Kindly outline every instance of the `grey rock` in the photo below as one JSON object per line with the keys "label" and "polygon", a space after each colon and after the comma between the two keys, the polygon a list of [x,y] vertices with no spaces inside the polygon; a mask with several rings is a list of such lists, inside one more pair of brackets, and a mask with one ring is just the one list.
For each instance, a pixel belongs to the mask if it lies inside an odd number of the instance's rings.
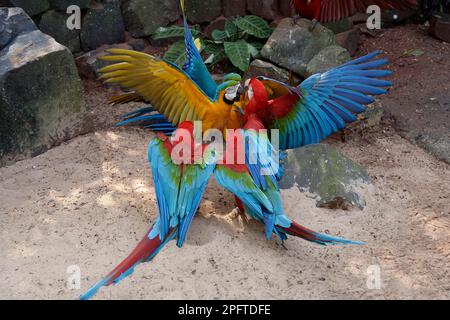
{"label": "grey rock", "polygon": [[58,12],[54,10],[50,10],[43,14],[40,21],[39,25],[39,29],[43,32],[53,37],[56,41],[65,46],[72,52],[76,52],[80,51],[80,30],[75,29],[71,31],[67,26],[67,20],[68,16],[67,14]]}
{"label": "grey rock", "polygon": [[351,60],[351,56],[347,50],[337,45],[333,45],[323,49],[311,59],[307,66],[307,75],[309,76],[318,73],[323,73],[331,69]]}
{"label": "grey rock", "polygon": [[8,45],[0,51],[0,159],[6,159],[18,154],[25,155],[37,155],[51,147],[84,131],[83,118],[85,108],[82,91],[82,85],[76,69],[72,55],[69,50],[44,33],[37,30],[16,36]]}
{"label": "grey rock", "polygon": [[143,39],[132,39],[128,41],[128,43],[131,47],[132,49],[137,51],[141,51],[141,52],[145,50],[145,49],[148,45],[147,41]]}
{"label": "grey rock", "polygon": [[32,19],[26,14],[22,8],[0,8],[0,50],[10,43],[16,36],[32,31],[37,30],[37,28]]}
{"label": "grey rock", "polygon": [[112,48],[129,49],[134,49],[128,44],[123,44],[125,43],[112,46],[103,46],[95,50],[93,50],[82,55],[77,57],[75,60],[78,70],[79,74],[82,78],[91,79],[97,79],[101,75],[99,71],[102,68],[112,63],[99,59],[103,56],[107,54],[106,49]]}
{"label": "grey rock", "polygon": [[59,11],[66,12],[68,7],[72,5],[76,5],[82,9],[83,9],[89,8],[91,1],[91,0],[49,0],[51,8],[52,8]]}
{"label": "grey rock", "polygon": [[336,43],[342,47],[344,47],[352,55],[354,55],[357,51],[359,49],[359,45],[361,40],[361,32],[359,28],[356,27],[352,29],[351,30],[340,33],[336,35]]}
{"label": "grey rock", "polygon": [[186,8],[188,20],[193,23],[198,23],[209,22],[221,15],[222,7],[221,0],[209,0],[206,4],[204,0],[191,0],[186,3]]}
{"label": "grey rock", "polygon": [[443,41],[450,43],[450,18],[447,14],[447,16],[441,15],[435,14],[437,15],[432,16],[430,20],[430,31],[432,35]]}
{"label": "grey rock", "polygon": [[336,34],[338,34],[353,29],[354,25],[352,21],[348,18],[335,22],[323,23],[324,24],[322,25],[331,30]]}
{"label": "grey rock", "polygon": [[135,38],[149,36],[156,31],[156,29],[162,26],[166,26],[170,23],[179,20],[181,13],[178,0],[154,0],[150,1],[146,0],[122,0],[122,12],[126,27],[126,28]]}
{"label": "grey rock", "polygon": [[16,7],[18,7],[23,8],[26,13],[31,16],[34,16],[43,12],[44,12],[50,8],[50,5],[48,0],[9,0],[10,3]]}
{"label": "grey rock", "polygon": [[103,44],[111,44],[123,42],[125,39],[125,27],[121,12],[120,3],[119,1],[110,1],[97,8],[89,9],[82,22],[82,27],[80,36],[81,38],[81,48],[86,51],[94,49]]}
{"label": "grey rock", "polygon": [[223,5],[222,3],[223,9],[223,14],[225,17],[240,16],[244,16],[246,13],[247,6],[246,1],[240,0],[223,0]]}
{"label": "grey rock", "polygon": [[433,134],[428,133],[416,135],[415,140],[416,144],[423,148],[429,153],[437,158],[450,164],[450,132],[441,136],[437,136]]}
{"label": "grey rock", "polygon": [[284,161],[284,166],[285,170],[283,178],[280,183],[280,188],[285,189],[289,189],[296,187],[303,191],[308,191],[316,197],[317,206],[335,209],[342,209],[347,210],[353,207],[357,207],[363,209],[365,205],[365,201],[362,197],[362,192],[366,191],[371,182],[367,171],[362,167],[343,155],[334,148],[324,144],[306,146],[298,149],[288,151],[288,156]]}
{"label": "grey rock", "polygon": [[247,0],[247,6],[249,11],[254,14],[268,20],[272,20],[276,19],[279,15],[279,11],[278,0]]}
{"label": "grey rock", "polygon": [[272,78],[283,82],[288,83],[290,78],[288,71],[282,68],[278,67],[271,63],[257,59],[252,62],[249,67],[244,76],[244,79],[249,79],[253,77],[260,76],[264,76]]}
{"label": "grey rock", "polygon": [[335,44],[335,36],[333,32],[319,24],[317,24],[313,31],[309,31],[310,21],[305,19],[301,19],[294,25],[292,18],[284,18],[279,24],[261,51],[261,55],[266,59],[276,64],[293,71],[298,74],[304,77],[308,75],[307,70],[307,66],[311,59],[324,48]]}

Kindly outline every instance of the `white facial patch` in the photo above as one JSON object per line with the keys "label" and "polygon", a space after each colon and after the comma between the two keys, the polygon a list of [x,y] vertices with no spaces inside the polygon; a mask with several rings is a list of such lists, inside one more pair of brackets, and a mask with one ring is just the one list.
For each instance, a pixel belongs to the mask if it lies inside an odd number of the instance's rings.
{"label": "white facial patch", "polygon": [[225,94],[225,98],[230,101],[234,101],[236,98],[238,94],[238,90],[240,89],[240,84],[237,84],[237,85],[230,87],[227,88]]}
{"label": "white facial patch", "polygon": [[252,87],[250,84],[248,87],[247,96],[248,94],[248,99],[251,100],[252,100],[254,96],[254,92]]}

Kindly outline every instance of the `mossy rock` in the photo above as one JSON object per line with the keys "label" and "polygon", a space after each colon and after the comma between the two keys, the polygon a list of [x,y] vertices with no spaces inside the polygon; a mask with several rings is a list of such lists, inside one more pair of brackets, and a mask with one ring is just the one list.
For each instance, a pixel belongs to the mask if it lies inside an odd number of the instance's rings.
{"label": "mossy rock", "polygon": [[285,189],[289,189],[296,187],[303,191],[307,191],[316,196],[317,206],[335,209],[343,209],[347,210],[353,207],[363,209],[365,205],[365,201],[362,196],[362,193],[371,182],[370,178],[366,170],[362,167],[343,155],[336,149],[326,144],[308,145],[298,149],[288,151],[288,157],[283,161],[284,171],[283,178],[280,183],[280,188]]}

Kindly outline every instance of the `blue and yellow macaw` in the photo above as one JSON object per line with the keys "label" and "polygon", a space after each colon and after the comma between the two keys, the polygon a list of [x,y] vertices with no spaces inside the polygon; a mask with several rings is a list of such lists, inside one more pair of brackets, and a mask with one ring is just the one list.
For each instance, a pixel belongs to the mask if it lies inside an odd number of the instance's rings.
{"label": "blue and yellow macaw", "polygon": [[[282,150],[293,148],[312,143],[317,143],[355,119],[354,114],[364,111],[364,105],[373,101],[370,96],[385,93],[380,87],[389,87],[390,83],[376,78],[389,75],[389,71],[376,69],[387,64],[385,60],[372,61],[376,53],[355,60],[323,74],[314,75],[296,89],[268,78],[252,79],[246,86],[244,96],[239,92],[240,76],[233,74],[225,76],[224,81],[220,86],[215,84],[201,59],[187,24],[183,1],[181,1],[186,37],[187,62],[182,69],[161,59],[135,51],[112,49],[105,59],[117,63],[102,69],[104,79],[109,83],[117,83],[131,91],[115,98],[114,102],[118,103],[142,99],[151,103],[152,107],[130,112],[126,121],[149,120],[157,123],[149,128],[160,132],[150,143],[148,153],[159,212],[159,217],[143,239],[128,257],[104,278],[85,293],[81,298],[89,299],[103,286],[114,284],[131,274],[137,264],[151,260],[169,241],[176,240],[178,247],[182,246],[207,184],[213,174],[220,185],[235,195],[240,209],[264,225],[267,240],[276,234],[283,242],[290,234],[322,245],[339,244],[358,244],[362,243],[317,233],[293,221],[285,214],[277,182],[281,177],[281,169],[271,164],[277,163],[281,156],[271,145],[268,135],[262,130],[275,128],[280,130]],[[197,120],[202,121],[202,133],[209,129],[217,129],[224,132],[228,129],[236,129],[231,137],[236,143],[227,144],[223,157],[204,143],[197,144],[194,138],[199,135],[193,122]],[[181,162],[173,156],[179,154],[173,150],[184,146]],[[245,160],[241,163],[236,161],[239,154],[243,154]],[[166,134],[176,128],[171,139]],[[230,133],[223,135],[230,139]]]}
{"label": "blue and yellow macaw", "polygon": [[[150,103],[152,107],[138,110],[126,115],[129,119],[125,120],[121,125],[140,120],[157,121],[148,127],[157,131],[173,131],[176,126],[184,121],[202,121],[204,131],[213,128],[221,130],[242,128],[242,110],[240,110],[240,99],[239,88],[242,80],[240,75],[233,73],[225,75],[222,83],[217,86],[201,57],[188,26],[184,8],[184,1],[180,1],[183,14],[183,21],[185,28],[185,40],[187,61],[182,68],[170,62],[144,53],[122,49],[110,49],[106,51],[112,54],[101,58],[107,61],[118,62],[99,70],[102,74],[101,79],[105,79],[106,83],[117,84],[131,92],[112,99],[112,103],[122,103],[142,99]],[[156,110],[159,114],[147,115]]]}

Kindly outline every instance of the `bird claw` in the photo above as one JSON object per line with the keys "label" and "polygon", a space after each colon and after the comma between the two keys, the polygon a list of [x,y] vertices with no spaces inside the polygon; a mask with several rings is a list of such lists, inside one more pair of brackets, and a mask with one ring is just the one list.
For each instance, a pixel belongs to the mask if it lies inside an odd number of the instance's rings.
{"label": "bird claw", "polygon": [[300,20],[300,15],[298,14],[292,17],[292,26],[298,25],[298,21]]}

